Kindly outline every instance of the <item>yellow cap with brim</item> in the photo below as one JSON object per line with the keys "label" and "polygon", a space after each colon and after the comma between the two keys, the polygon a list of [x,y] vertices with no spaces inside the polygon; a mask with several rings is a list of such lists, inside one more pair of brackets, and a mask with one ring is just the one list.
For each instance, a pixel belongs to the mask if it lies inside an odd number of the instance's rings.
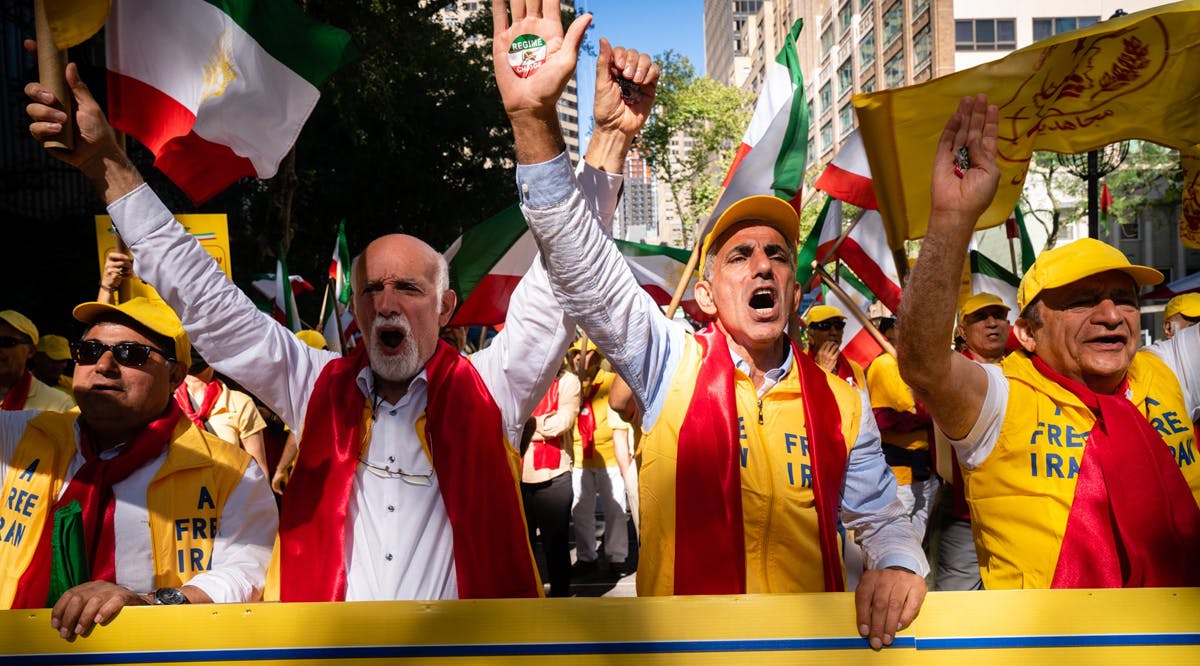
{"label": "yellow cap with brim", "polygon": [[1176,296],[1169,300],[1164,309],[1164,318],[1168,319],[1177,314],[1190,318],[1195,318],[1200,317],[1200,293],[1189,293]]}
{"label": "yellow cap with brim", "polygon": [[105,315],[118,314],[131,319],[149,330],[172,339],[174,343],[174,358],[182,364],[191,365],[191,344],[178,317],[171,308],[161,301],[148,299],[144,297],[135,297],[118,305],[95,302],[89,302],[78,305],[73,311],[73,315],[78,321],[88,324]]}
{"label": "yellow cap with brim", "polygon": [[840,309],[834,306],[826,305],[815,305],[810,308],[807,314],[805,321],[806,326],[834,318],[846,318]]}
{"label": "yellow cap with brim", "polygon": [[31,320],[20,313],[13,310],[0,311],[0,318],[13,327],[30,338],[32,344],[36,345],[39,341],[39,335],[38,330]]}
{"label": "yellow cap with brim", "polygon": [[325,338],[320,332],[310,329],[305,329],[295,333],[296,337],[310,347],[320,350],[328,349],[328,344]]}
{"label": "yellow cap with brim", "polygon": [[1061,287],[1094,275],[1114,270],[1126,273],[1141,287],[1156,285],[1164,280],[1163,274],[1153,268],[1132,264],[1120,250],[1097,239],[1084,238],[1042,253],[1022,278],[1017,295],[1018,309],[1023,312],[1028,305],[1034,301],[1043,290]]}
{"label": "yellow cap with brim", "polygon": [[754,195],[740,200],[728,207],[720,216],[709,233],[705,236],[701,249],[699,270],[703,276],[706,258],[710,250],[710,246],[735,224],[746,222],[755,222],[772,227],[779,231],[793,250],[797,246],[799,231],[799,217],[790,203],[778,197],[766,195]]}
{"label": "yellow cap with brim", "polygon": [[68,340],[62,336],[52,334],[48,334],[41,337],[37,345],[37,351],[45,353],[47,357],[54,361],[62,361],[70,359],[71,355]]}
{"label": "yellow cap with brim", "polygon": [[[567,354],[572,354],[579,353],[581,349],[581,345],[585,339],[581,338],[576,340],[570,347]],[[586,348],[588,352],[592,352],[598,350],[593,340],[589,336],[586,340]]]}
{"label": "yellow cap with brim", "polygon": [[960,310],[960,318],[965,317],[985,308],[992,307],[998,307],[1003,308],[1006,312],[1011,309],[1000,297],[994,294],[986,292],[980,292],[967,299],[963,304]]}

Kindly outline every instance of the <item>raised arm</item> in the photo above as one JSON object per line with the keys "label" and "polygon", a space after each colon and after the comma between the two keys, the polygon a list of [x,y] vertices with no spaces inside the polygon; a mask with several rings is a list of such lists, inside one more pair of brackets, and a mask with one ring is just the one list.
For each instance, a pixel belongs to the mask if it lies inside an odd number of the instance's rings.
{"label": "raised arm", "polygon": [[[81,170],[108,206],[113,222],[137,258],[139,276],[152,285],[180,318],[195,347],[220,371],[256,395],[296,431],[301,427],[308,395],[322,366],[337,355],[308,348],[285,328],[260,311],[225,275],[198,242],[181,226],[148,187],[115,138],[113,130],[72,62],[66,68],[66,79],[76,102],[75,147],[72,151],[50,150],[51,155]],[[24,90],[31,101],[27,108],[32,136],[43,142],[59,132],[65,114],[53,107],[54,95],[37,83],[29,83]]]}
{"label": "raised arm", "polygon": [[[975,224],[994,196],[999,178],[996,156],[998,111],[983,94],[962,100],[956,113],[949,119],[938,143],[932,178],[932,210],[927,232],[900,303],[900,321],[923,322],[920,326],[908,327],[900,338],[897,351],[901,375],[919,401],[923,403],[941,430],[952,439],[966,437],[979,415],[987,389],[987,377],[981,366],[952,351],[948,338],[954,322],[961,272]],[[960,177],[955,173],[956,152],[965,145],[968,150],[970,165]]]}

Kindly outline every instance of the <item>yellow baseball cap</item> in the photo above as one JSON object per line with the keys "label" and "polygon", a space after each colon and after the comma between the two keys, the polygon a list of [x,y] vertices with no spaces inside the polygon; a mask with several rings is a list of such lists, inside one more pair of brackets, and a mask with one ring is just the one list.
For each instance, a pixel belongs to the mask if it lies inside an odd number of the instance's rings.
{"label": "yellow baseball cap", "polygon": [[960,310],[959,316],[962,318],[988,307],[998,307],[1003,308],[1006,312],[1011,309],[1000,297],[994,294],[986,292],[981,292],[973,295],[964,302]]}
{"label": "yellow baseball cap", "polygon": [[170,307],[160,300],[153,300],[138,296],[130,299],[118,305],[96,302],[88,302],[78,305],[73,311],[73,315],[78,321],[90,324],[103,315],[114,313],[122,315],[154,332],[172,339],[174,343],[174,358],[182,364],[191,365],[191,344],[178,317]]}
{"label": "yellow baseball cap", "polygon": [[1153,268],[1132,264],[1120,250],[1097,239],[1084,238],[1042,253],[1022,278],[1018,289],[1017,300],[1018,310],[1023,311],[1044,290],[1064,286],[1091,276],[1113,270],[1121,271],[1133,278],[1139,287],[1155,285],[1165,280],[1163,274]]}
{"label": "yellow baseball cap", "polygon": [[814,305],[809,310],[805,322],[806,326],[819,322],[834,318],[845,318],[845,316],[837,307],[829,305]]}
{"label": "yellow baseball cap", "polygon": [[37,345],[37,350],[46,354],[49,359],[56,361],[62,361],[70,359],[71,355],[68,340],[62,336],[52,334],[48,334],[41,337]]}
{"label": "yellow baseball cap", "polygon": [[29,337],[35,346],[39,341],[39,335],[38,330],[31,320],[20,313],[13,310],[0,311],[0,318],[17,330]]}
{"label": "yellow baseball cap", "polygon": [[310,329],[305,329],[295,333],[296,337],[310,347],[320,350],[324,350],[328,348],[328,344],[325,338],[320,332]]}
{"label": "yellow baseball cap", "polygon": [[1192,318],[1200,317],[1200,293],[1188,293],[1175,296],[1169,300],[1165,307],[1164,314],[1164,318],[1168,319],[1177,314]]}
{"label": "yellow baseball cap", "polygon": [[794,251],[797,244],[799,232],[799,217],[790,203],[778,197],[767,195],[754,195],[740,200],[731,205],[721,214],[711,230],[704,238],[701,249],[699,270],[703,276],[706,257],[712,244],[727,230],[734,225],[741,222],[752,221],[773,227],[781,233]]}
{"label": "yellow baseball cap", "polygon": [[[574,341],[568,350],[568,354],[573,354],[581,352],[581,344],[585,338],[581,338]],[[589,336],[586,340],[586,350],[589,352],[597,351],[597,347],[592,339]]]}

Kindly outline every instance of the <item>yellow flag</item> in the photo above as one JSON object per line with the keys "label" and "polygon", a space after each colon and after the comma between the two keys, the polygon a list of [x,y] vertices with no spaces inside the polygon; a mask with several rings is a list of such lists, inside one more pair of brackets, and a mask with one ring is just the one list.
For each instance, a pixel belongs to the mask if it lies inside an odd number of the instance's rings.
{"label": "yellow flag", "polygon": [[917,85],[853,97],[890,246],[900,248],[904,240],[923,237],[930,213],[930,181],[936,145],[947,118],[954,112],[961,98],[983,92],[999,107],[998,160],[1002,178],[995,198],[976,226],[981,229],[999,225],[1012,215],[1034,150],[1076,153],[1099,148],[1111,142],[1137,138],[1184,150],[1200,142],[1200,0],[1188,0],[1109,20],[1040,41],[998,60]]}
{"label": "yellow flag", "polygon": [[1185,248],[1200,249],[1200,146],[1195,146],[1190,150],[1181,150],[1180,154],[1184,175],[1184,182],[1182,194],[1182,213],[1180,227],[1180,235]]}
{"label": "yellow flag", "polygon": [[46,16],[56,46],[60,51],[75,46],[87,40],[102,28],[107,20],[111,4],[110,0],[43,0]]}

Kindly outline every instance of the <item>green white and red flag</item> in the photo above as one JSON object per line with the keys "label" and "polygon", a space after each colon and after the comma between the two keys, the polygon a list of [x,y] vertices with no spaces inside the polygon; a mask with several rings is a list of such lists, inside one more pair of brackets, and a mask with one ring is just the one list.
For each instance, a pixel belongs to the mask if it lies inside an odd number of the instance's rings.
{"label": "green white and red flag", "polygon": [[[518,205],[514,204],[463,234],[444,253],[450,267],[451,286],[458,294],[460,306],[450,321],[450,326],[497,325],[504,323],[510,298],[518,283],[531,266],[537,253],[537,245],[525,222]],[[616,245],[624,256],[637,282],[661,305],[669,304],[674,288],[688,261],[689,253],[684,250],[663,246],[640,244],[617,240]],[[704,316],[695,303],[693,292],[690,287],[681,304],[687,314],[701,322]]]}
{"label": "green white and red flag", "polygon": [[804,96],[803,79],[796,42],[804,23],[799,19],[793,25],[781,49],[774,60],[768,63],[764,82],[750,122],[725,179],[725,189],[709,219],[705,221],[698,238],[705,236],[723,211],[735,202],[752,195],[773,195],[786,200],[799,209],[806,163],[809,118]]}
{"label": "green white and red flag", "polygon": [[315,21],[289,0],[121,0],[114,2],[107,26],[108,112],[112,125],[146,145],[155,154],[155,164],[197,203],[207,200],[241,177],[273,177],[283,156],[290,150],[319,97],[319,87],[339,67],[359,55],[347,32]]}
{"label": "green white and red flag", "polygon": [[252,281],[252,285],[270,301],[272,316],[278,321],[294,332],[302,330],[304,327],[299,316],[294,297],[296,293],[305,293],[314,291],[313,285],[299,275],[290,275],[281,249],[277,256],[276,270],[274,274],[261,274]]}
{"label": "green white and red flag", "polygon": [[350,275],[351,261],[345,234],[345,221],[341,220],[339,224],[337,236],[329,270],[329,281],[333,286],[334,301],[344,308],[349,306],[351,297],[351,288]]}
{"label": "green white and red flag", "polygon": [[856,309],[866,314],[874,298],[869,288],[849,271],[842,266],[835,277],[836,282],[850,298],[850,301],[843,300],[832,289],[822,286],[822,299],[826,304],[835,306],[846,315],[846,326],[843,335],[842,353],[865,369],[884,349],[851,312]]}
{"label": "green white and red flag", "polygon": [[1017,306],[1017,295],[1020,279],[1008,270],[977,250],[972,249],[969,253],[971,276],[971,289],[973,294],[985,292],[999,296],[1009,308],[1009,323],[1014,323],[1019,313]]}

